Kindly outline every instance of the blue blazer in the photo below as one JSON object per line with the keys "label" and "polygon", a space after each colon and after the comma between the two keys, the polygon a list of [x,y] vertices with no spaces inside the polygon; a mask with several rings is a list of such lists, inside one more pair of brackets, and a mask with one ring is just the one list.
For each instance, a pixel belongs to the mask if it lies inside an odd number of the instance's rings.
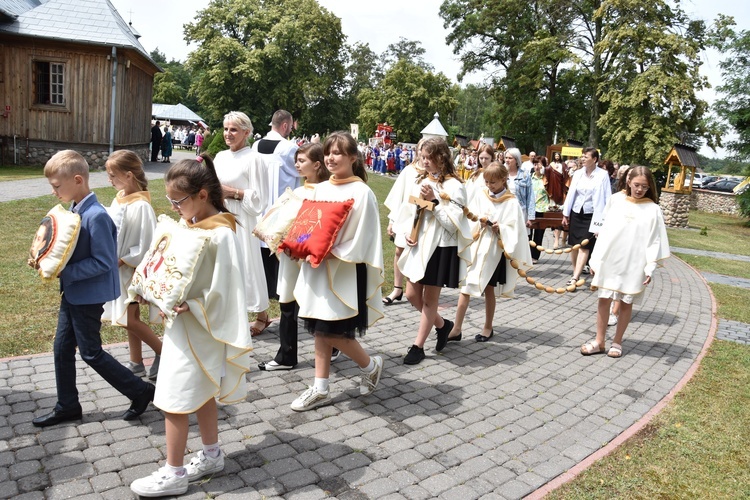
{"label": "blue blazer", "polygon": [[103,304],[120,296],[118,268],[116,227],[103,206],[98,201],[94,194],[82,203],[79,212],[81,223],[78,241],[69,262],[60,274],[60,288],[66,300],[74,305]]}

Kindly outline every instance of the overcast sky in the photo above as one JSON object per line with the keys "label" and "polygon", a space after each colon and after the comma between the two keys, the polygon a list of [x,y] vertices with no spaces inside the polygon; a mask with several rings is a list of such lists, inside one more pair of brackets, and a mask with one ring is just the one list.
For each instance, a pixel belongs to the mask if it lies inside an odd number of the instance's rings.
{"label": "overcast sky", "polygon": [[[317,0],[321,5],[341,18],[343,31],[349,43],[360,41],[368,44],[377,55],[384,52],[388,45],[402,36],[410,40],[419,40],[426,51],[425,60],[455,82],[461,67],[450,46],[445,45],[446,32],[438,10],[443,0],[379,0],[375,2],[362,2],[354,0]],[[208,4],[207,0],[182,0],[178,2],[154,0],[110,0],[126,21],[130,21],[141,35],[140,42],[148,52],[158,47],[169,59],[185,60],[190,49],[185,43],[182,26],[194,20],[196,14]],[[681,5],[691,17],[702,19],[709,24],[720,13],[734,16],[738,30],[750,29],[750,6],[746,5],[747,0],[682,0]],[[704,64],[701,69],[714,88],[722,82],[719,66],[721,55],[712,51],[703,55]],[[465,77],[462,83],[481,83],[484,75],[469,74]],[[719,150],[718,155],[705,146],[700,153],[710,157],[724,157],[724,152]],[[710,90],[699,95],[710,103],[716,98],[714,92]]]}

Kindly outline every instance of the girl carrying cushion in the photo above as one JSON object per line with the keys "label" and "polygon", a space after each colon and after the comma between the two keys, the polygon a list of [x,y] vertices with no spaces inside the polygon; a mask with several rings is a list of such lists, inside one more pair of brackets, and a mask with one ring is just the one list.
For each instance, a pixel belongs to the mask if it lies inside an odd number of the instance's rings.
{"label": "girl carrying cushion", "polygon": [[342,202],[353,200],[351,210],[338,231],[327,255],[316,268],[306,260],[301,262],[300,272],[293,293],[299,305],[299,315],[315,338],[315,383],[291,403],[291,410],[305,411],[332,402],[329,380],[332,349],[338,349],[354,361],[361,369],[360,395],[368,395],[374,391],[382,374],[383,362],[381,356],[369,356],[356,339],[356,334],[363,335],[368,327],[383,316],[381,287],[383,280],[382,242],[379,227],[379,209],[377,199],[365,182],[366,174],[363,161],[359,155],[356,141],[347,132],[333,132],[323,145],[325,164],[331,175],[328,181],[319,184],[315,189],[314,198],[323,202]]}
{"label": "girl carrying cushion", "polygon": [[[458,288],[465,278],[470,255],[471,233],[464,210],[467,200],[463,182],[456,177],[450,151],[446,142],[441,138],[431,138],[424,141],[421,152],[421,165],[424,170],[418,175],[410,190],[411,195],[432,204],[432,211],[422,207],[422,221],[417,218],[417,204],[405,203],[399,216],[396,230],[404,234],[407,245],[398,263],[403,275],[408,279],[406,291],[407,299],[421,314],[418,330],[414,343],[409,349],[404,359],[404,364],[418,364],[425,358],[424,344],[433,326],[437,328],[438,338],[436,350],[440,351],[444,347],[453,322],[443,319],[437,312],[439,298],[442,287]],[[415,223],[418,227],[417,239],[412,239],[411,234]]]}
{"label": "girl carrying cushion", "polygon": [[[155,380],[158,374],[162,342],[149,326],[141,320],[138,302],[129,303],[127,290],[133,277],[134,270],[147,254],[152,241],[156,220],[141,159],[134,152],[127,150],[118,150],[111,154],[105,165],[110,182],[119,191],[108,210],[114,221],[117,228],[118,271],[120,282],[120,297],[105,304],[102,319],[127,329],[130,360],[126,365],[135,375],[146,375],[142,353],[142,342],[146,343],[154,352],[156,356],[148,373],[149,379]],[[158,317],[156,308],[149,308],[152,321],[156,321]]]}
{"label": "girl carrying cushion", "polygon": [[[181,224],[208,232],[210,236],[186,290],[186,300],[173,308],[177,318],[165,330],[160,373],[153,403],[165,413],[166,449],[166,465],[149,476],[135,480],[130,489],[138,495],[149,497],[184,494],[190,482],[223,470],[224,458],[219,446],[217,397],[223,404],[244,401],[247,395],[246,374],[249,370],[252,343],[247,320],[242,249],[237,236],[235,217],[226,209],[221,185],[209,156],[205,154],[193,160],[182,160],[170,168],[165,175],[166,194],[173,208],[181,216]],[[188,436],[190,413],[196,413],[203,449],[185,466],[184,455]],[[196,257],[184,254],[185,260]]]}

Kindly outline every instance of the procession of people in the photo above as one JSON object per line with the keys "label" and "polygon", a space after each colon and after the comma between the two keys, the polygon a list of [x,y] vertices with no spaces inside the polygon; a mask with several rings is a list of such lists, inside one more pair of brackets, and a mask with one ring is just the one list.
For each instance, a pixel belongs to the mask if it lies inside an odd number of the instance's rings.
{"label": "procession of people", "polygon": [[[166,414],[167,463],[152,474],[132,482],[131,490],[144,497],[185,494],[190,482],[221,471],[225,465],[216,430],[217,404],[242,401],[246,397],[252,337],[262,334],[271,322],[268,299],[278,298],[281,308],[278,355],[258,365],[264,371],[291,370],[297,366],[298,317],[314,340],[315,380],[290,405],[295,412],[309,411],[333,402],[329,380],[332,364],[342,352],[359,366],[359,392],[364,398],[377,389],[385,373],[383,356],[368,352],[357,339],[377,332],[376,322],[404,298],[420,313],[413,344],[404,351],[402,364],[415,366],[425,359],[425,344],[434,331],[436,352],[464,340],[464,321],[472,297],[485,299],[485,323],[471,341],[482,343],[491,341],[498,297],[511,298],[521,277],[528,277],[540,260],[545,227],[536,222],[550,212],[559,213],[559,226],[554,226],[554,251],[571,253],[572,276],[563,292],[580,290],[587,270],[599,295],[596,338],[580,347],[582,356],[605,353],[613,359],[623,356],[623,336],[633,312],[660,261],[670,253],[653,177],[646,167],[624,168],[616,194],[596,148],[584,148],[580,163],[562,164],[562,157],[529,156],[528,166],[517,148],[497,151],[485,143],[473,151],[452,152],[444,138],[428,138],[415,145],[374,142],[373,147],[358,142],[347,132],[331,132],[323,142],[289,140],[295,124],[292,114],[280,109],[272,116],[270,134],[250,144],[254,128],[247,114],[233,110],[224,116],[223,137],[228,148],[212,158],[207,153],[173,163],[165,175],[166,196],[188,234],[208,238],[177,302],[161,314],[167,325],[162,342],[137,318],[138,304],[160,305],[134,285],[140,273],[163,289],[169,288],[151,263],[157,258],[166,267],[192,256],[186,247],[150,240],[158,232],[140,160],[128,157],[127,169],[117,154],[106,164],[112,184],[121,191],[108,212],[113,221],[97,218],[88,224],[105,226],[110,244],[97,241],[75,251],[108,263],[105,269],[90,269],[89,280],[102,273],[111,283],[108,303],[85,306],[93,312],[88,323],[67,322],[78,285],[71,270],[81,266],[74,258],[60,277],[68,282],[61,312],[55,358],[59,401],[53,412],[33,420],[40,428],[82,418],[73,378],[62,370],[83,331],[98,335],[102,319],[129,329],[132,361],[116,371],[129,381],[107,380],[134,401],[123,419],[137,419],[151,401]],[[45,172],[58,199],[78,205],[98,202],[90,196],[80,157],[69,154],[51,159]],[[383,249],[378,201],[367,183],[368,173],[398,176],[384,204],[389,211],[387,235],[396,246],[393,288],[384,296]],[[204,449],[186,463],[183,455],[190,412],[197,415]],[[455,316],[449,319],[437,310],[443,287],[460,291]],[[145,374],[140,342],[146,342],[159,356],[149,375],[156,387],[133,377]],[[172,136],[167,128],[161,136],[158,121],[151,133],[154,144]],[[606,348],[607,327],[617,324],[610,349]],[[159,143],[166,162],[172,154]],[[266,233],[253,231],[262,224]]]}

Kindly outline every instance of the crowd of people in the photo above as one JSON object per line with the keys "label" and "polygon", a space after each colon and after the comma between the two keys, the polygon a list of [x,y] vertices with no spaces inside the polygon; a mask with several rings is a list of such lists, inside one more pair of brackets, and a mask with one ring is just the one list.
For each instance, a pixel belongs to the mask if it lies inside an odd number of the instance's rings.
{"label": "crowd of people", "polygon": [[[197,155],[201,153],[205,139],[209,132],[207,129],[199,128],[192,128],[185,126],[177,126],[165,124],[162,128],[161,122],[157,120],[152,126],[151,131],[151,161],[154,162],[160,161],[164,163],[170,163],[174,147],[178,145],[184,148],[193,149],[194,147]],[[159,159],[161,153],[161,161]]]}
{"label": "crowd of people", "polygon": [[[652,173],[645,167],[624,168],[614,196],[606,163],[598,169],[598,150],[586,147],[580,160],[563,163],[559,153],[549,159],[533,154],[526,163],[516,147],[501,152],[483,143],[474,154],[461,151],[455,159],[444,138],[423,139],[414,147],[359,145],[347,131],[299,144],[289,138],[295,124],[291,114],[281,109],[272,116],[270,133],[249,145],[254,127],[245,113],[233,111],[224,116],[223,137],[229,148],[212,158],[205,153],[172,164],[164,176],[167,199],[185,227],[201,229],[211,235],[182,302],[174,306],[175,320],[167,324],[162,340],[139,317],[142,296],[128,302],[128,289],[135,267],[147,257],[156,223],[141,159],[127,150],[112,154],[105,165],[112,185],[119,191],[107,213],[89,189],[86,160],[70,150],[56,154],[44,168],[55,195],[82,215],[81,236],[69,264],[61,274],[62,299],[54,349],[58,401],[53,411],[32,421],[39,428],[82,418],[75,384],[74,353],[77,345],[83,359],[132,402],[123,419],[137,419],[151,402],[165,413],[167,463],[151,475],[133,481],[131,490],[145,497],[185,494],[189,483],[224,469],[218,434],[217,404],[244,400],[253,339],[270,325],[269,298],[279,299],[279,348],[275,357],[258,365],[264,371],[291,370],[297,366],[298,318],[314,339],[315,375],[311,385],[290,404],[293,411],[307,411],[332,402],[329,379],[332,362],[342,353],[358,364],[360,395],[372,394],[383,375],[383,357],[369,354],[358,341],[385,314],[385,307],[406,298],[420,314],[414,340],[403,356],[403,364],[416,365],[426,358],[425,345],[434,330],[436,352],[463,340],[463,323],[472,296],[485,298],[485,323],[473,341],[484,343],[493,337],[497,296],[512,297],[518,279],[539,261],[528,240],[540,244],[544,230],[533,229],[535,219],[550,211],[562,212],[561,226],[555,229],[555,247],[572,245],[572,284],[578,283],[587,264],[599,294],[596,338],[581,346],[583,356],[605,352],[606,330],[616,303],[619,319],[608,356],[622,356],[622,340],[634,304],[640,300],[658,262],[670,254]],[[318,263],[289,243],[278,251],[252,234],[264,215],[279,209],[292,197],[317,206],[318,215],[298,243],[303,244],[316,228],[333,224],[321,210],[343,210],[345,214],[329,236],[324,258]],[[399,173],[385,203],[389,221],[387,233],[396,246],[393,292],[383,297],[383,241],[379,230],[379,203],[367,183],[368,172]],[[102,320],[127,328],[131,359],[123,366],[102,350],[99,332]],[[197,416],[203,448],[187,462],[184,457],[190,413]],[[437,310],[443,288],[460,291],[454,318],[447,318]],[[141,343],[151,346],[157,357],[146,374]],[[142,380],[142,374],[156,381],[156,386]]]}

